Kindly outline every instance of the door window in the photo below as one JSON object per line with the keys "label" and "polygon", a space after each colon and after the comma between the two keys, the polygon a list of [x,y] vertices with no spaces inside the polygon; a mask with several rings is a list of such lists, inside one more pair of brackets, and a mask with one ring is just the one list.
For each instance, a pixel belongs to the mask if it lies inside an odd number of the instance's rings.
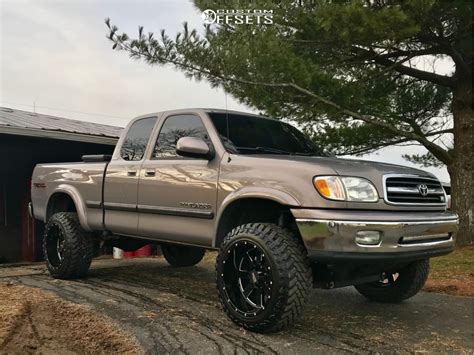
{"label": "door window", "polygon": [[193,137],[200,138],[209,143],[209,137],[201,119],[197,116],[191,115],[175,115],[167,118],[163,125],[156,141],[151,159],[172,158],[177,158],[178,156],[176,152],[176,145],[178,140],[183,137]]}
{"label": "door window", "polygon": [[121,154],[122,159],[129,161],[140,161],[143,157],[152,131],[155,125],[156,121],[156,117],[148,117],[150,118],[145,118],[135,121],[129,129],[125,138],[122,145],[120,154]]}

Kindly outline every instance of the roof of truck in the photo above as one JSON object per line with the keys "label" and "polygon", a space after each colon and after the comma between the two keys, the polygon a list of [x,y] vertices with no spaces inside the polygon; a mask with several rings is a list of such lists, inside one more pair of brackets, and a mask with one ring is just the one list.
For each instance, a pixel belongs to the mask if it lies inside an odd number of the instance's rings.
{"label": "roof of truck", "polygon": [[94,143],[115,145],[123,129],[119,127],[65,118],[4,107],[0,107],[0,133],[18,135],[47,138],[87,142]]}
{"label": "roof of truck", "polygon": [[129,124],[138,119],[154,116],[160,116],[164,114],[167,115],[175,115],[195,113],[199,112],[210,113],[216,113],[241,115],[252,116],[263,118],[273,119],[269,117],[247,112],[231,110],[222,109],[208,108],[183,108],[185,109],[168,110],[164,111],[154,112],[143,114],[134,118]]}

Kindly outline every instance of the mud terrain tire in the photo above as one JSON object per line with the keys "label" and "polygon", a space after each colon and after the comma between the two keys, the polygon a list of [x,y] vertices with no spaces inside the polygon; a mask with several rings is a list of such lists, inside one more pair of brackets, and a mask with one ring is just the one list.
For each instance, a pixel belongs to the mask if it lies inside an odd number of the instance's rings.
{"label": "mud terrain tire", "polygon": [[173,266],[178,267],[187,267],[192,266],[197,264],[201,261],[205,254],[205,249],[196,247],[186,246],[182,246],[167,244],[162,244],[161,247],[163,255],[168,263]]}
{"label": "mud terrain tire", "polygon": [[360,293],[370,300],[382,303],[399,303],[417,294],[423,287],[428,277],[429,271],[429,259],[414,262],[404,267],[398,271],[398,277],[393,282],[383,283],[378,281],[365,284],[357,285],[355,287],[359,293]]}
{"label": "mud terrain tire", "polygon": [[52,277],[60,279],[68,279],[81,278],[86,276],[90,266],[94,253],[95,244],[91,234],[87,232],[81,227],[77,214],[70,212],[61,212],[53,215],[49,220],[45,228],[43,244],[43,251],[47,267]]}
{"label": "mud terrain tire", "polygon": [[[291,232],[276,225],[268,223],[252,223],[236,227],[225,237],[216,261],[216,270],[217,286],[219,297],[225,311],[231,320],[239,326],[252,331],[261,332],[269,332],[281,330],[293,324],[302,311],[312,287],[312,274],[310,262],[305,249],[300,239]],[[256,295],[249,294],[248,288],[254,287]]]}

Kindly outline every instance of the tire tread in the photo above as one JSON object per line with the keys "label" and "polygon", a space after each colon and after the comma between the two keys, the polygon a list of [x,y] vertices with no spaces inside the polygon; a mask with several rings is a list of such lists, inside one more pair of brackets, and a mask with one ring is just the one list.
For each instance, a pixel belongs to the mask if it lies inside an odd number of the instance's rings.
{"label": "tire tread", "polygon": [[394,286],[383,288],[374,287],[372,283],[357,285],[355,287],[359,293],[360,293],[370,300],[382,303],[399,303],[417,294],[423,287],[429,275],[429,259],[417,261],[406,266],[400,272],[399,280],[397,279]]}
{"label": "tire tread", "polygon": [[[43,242],[43,250],[48,269],[52,277],[62,279],[72,279],[85,277],[89,269],[94,253],[94,242],[91,234],[84,231],[80,224],[77,214],[72,212],[60,212],[53,215],[48,222],[45,229],[45,236]],[[64,230],[66,247],[65,254],[67,254],[59,266],[55,267],[50,263],[47,256],[46,243],[47,234],[52,225],[57,224]]]}
{"label": "tire tread", "polygon": [[[271,252],[275,260],[282,286],[278,292],[278,300],[274,311],[260,323],[254,324],[249,324],[236,317],[228,310],[220,292],[219,297],[225,311],[231,320],[238,325],[249,330],[263,332],[277,331],[286,328],[292,324],[301,313],[304,306],[307,300],[309,292],[312,286],[312,272],[310,262],[307,256],[307,252],[302,243],[293,233],[274,224],[264,223],[251,223],[236,227],[226,236],[221,247],[221,251],[230,243],[243,234],[251,234],[259,238],[267,247]],[[218,267],[222,257],[220,253],[216,262],[216,273],[218,279],[219,277]]]}

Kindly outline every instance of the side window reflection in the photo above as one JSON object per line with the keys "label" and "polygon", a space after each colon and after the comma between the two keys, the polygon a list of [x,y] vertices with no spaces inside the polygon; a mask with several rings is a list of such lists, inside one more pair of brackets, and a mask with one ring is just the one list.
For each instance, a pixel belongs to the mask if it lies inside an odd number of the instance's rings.
{"label": "side window reflection", "polygon": [[156,121],[156,117],[152,117],[148,118],[145,118],[135,121],[129,129],[126,136],[121,148],[120,152],[122,159],[129,161],[138,161],[142,159],[144,155],[151,133],[155,125]]}
{"label": "side window reflection", "polygon": [[163,125],[156,141],[152,157],[152,159],[156,159],[173,157],[177,157],[176,150],[176,145],[178,140],[183,137],[197,137],[209,142],[207,132],[200,118],[192,115],[178,115],[176,116],[172,116],[167,118]]}

